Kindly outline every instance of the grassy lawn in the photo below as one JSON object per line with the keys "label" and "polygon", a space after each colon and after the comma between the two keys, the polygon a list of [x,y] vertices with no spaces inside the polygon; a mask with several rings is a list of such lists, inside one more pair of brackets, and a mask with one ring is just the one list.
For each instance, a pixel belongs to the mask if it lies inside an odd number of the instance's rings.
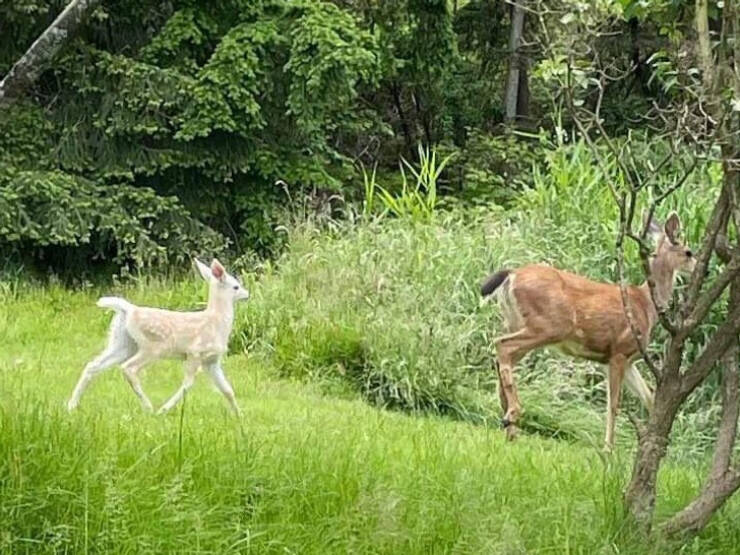
{"label": "grassy lawn", "polygon": [[[117,368],[104,373],[89,387],[77,412],[68,415],[64,405],[85,363],[103,347],[110,314],[93,306],[98,291],[72,292],[54,287],[5,295],[0,308],[0,548],[5,553],[43,552],[200,553],[250,552],[259,553],[605,553],[676,552],[669,546],[641,546],[621,523],[620,498],[631,460],[624,446],[606,463],[595,446],[524,435],[516,444],[506,444],[501,431],[447,419],[379,410],[356,398],[333,398],[315,385],[277,379],[267,357],[232,352],[224,365],[244,412],[240,420],[231,416],[224,400],[201,374],[183,405],[163,418],[144,413]],[[735,500],[718,515],[702,536],[683,548],[686,553],[732,553],[740,542],[740,507]],[[662,471],[658,514],[668,514],[687,501],[701,478],[701,468],[672,465]],[[194,307],[205,293],[203,283],[185,282],[174,288],[134,289],[126,293],[132,301],[176,308]],[[180,364],[160,361],[143,372],[143,386],[155,404],[161,404],[181,382]]]}

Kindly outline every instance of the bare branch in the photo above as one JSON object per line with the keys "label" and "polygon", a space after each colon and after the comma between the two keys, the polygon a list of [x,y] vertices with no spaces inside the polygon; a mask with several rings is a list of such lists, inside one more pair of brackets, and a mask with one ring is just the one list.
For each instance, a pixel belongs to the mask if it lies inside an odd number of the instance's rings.
{"label": "bare branch", "polygon": [[682,311],[685,315],[692,311],[696,305],[700,290],[705,278],[709,262],[719,231],[725,227],[729,216],[729,192],[727,187],[723,187],[720,196],[715,204],[704,236],[704,240],[696,256],[696,266],[690,278],[689,284],[685,296],[685,300]]}
{"label": "bare branch", "polygon": [[737,342],[740,331],[740,302],[734,306],[725,321],[716,331],[701,353],[681,378],[681,392],[683,396],[687,396],[706,378],[716,362],[721,358],[733,342]]}
{"label": "bare branch", "polygon": [[707,291],[699,298],[693,311],[685,321],[681,331],[682,337],[687,337],[703,320],[709,312],[714,303],[728,286],[740,273],[740,256],[736,255]]}
{"label": "bare branch", "polygon": [[723,505],[725,501],[735,493],[740,486],[740,471],[730,470],[718,479],[710,479],[704,487],[700,495],[682,510],[676,514],[662,526],[663,533],[668,536],[675,536],[681,534],[691,534],[700,531],[707,523],[716,510]]}

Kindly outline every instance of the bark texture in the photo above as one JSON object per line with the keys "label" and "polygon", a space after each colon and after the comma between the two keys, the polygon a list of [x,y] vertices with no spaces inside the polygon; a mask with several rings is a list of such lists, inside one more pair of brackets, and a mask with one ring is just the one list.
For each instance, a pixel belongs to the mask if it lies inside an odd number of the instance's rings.
{"label": "bark texture", "polygon": [[519,4],[513,4],[512,7],[510,36],[509,39],[509,51],[510,55],[508,76],[505,97],[505,122],[512,123],[516,120],[519,95],[520,69],[520,48],[524,22],[524,10]]}
{"label": "bark texture", "polygon": [[26,52],[13,66],[0,83],[0,104],[9,102],[17,98],[35,82],[67,40],[79,27],[87,13],[101,2],[99,0],[72,0],[52,23],[34,42]]}

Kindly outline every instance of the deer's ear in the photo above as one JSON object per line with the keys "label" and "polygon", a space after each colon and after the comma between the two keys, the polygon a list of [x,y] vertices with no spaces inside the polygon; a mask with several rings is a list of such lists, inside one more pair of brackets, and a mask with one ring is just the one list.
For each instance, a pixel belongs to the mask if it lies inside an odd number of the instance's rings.
{"label": "deer's ear", "polygon": [[211,264],[210,271],[214,278],[220,281],[223,280],[226,274],[225,268],[223,266],[218,260],[214,258]]}
{"label": "deer's ear", "polygon": [[194,259],[197,268],[201,276],[205,281],[210,282],[213,277],[212,273],[208,266],[203,263],[198,259]]}
{"label": "deer's ear", "polygon": [[664,227],[666,235],[672,243],[676,243],[680,233],[681,227],[680,221],[679,217],[675,211],[671,212],[667,219]]}

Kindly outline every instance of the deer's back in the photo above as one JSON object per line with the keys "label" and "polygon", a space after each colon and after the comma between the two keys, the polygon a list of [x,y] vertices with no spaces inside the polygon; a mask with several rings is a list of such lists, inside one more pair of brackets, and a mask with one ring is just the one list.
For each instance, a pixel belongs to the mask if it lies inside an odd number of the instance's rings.
{"label": "deer's back", "polygon": [[217,342],[215,330],[216,324],[212,323],[205,312],[184,312],[145,307],[137,307],[127,315],[126,325],[128,332],[140,347],[151,349],[163,355],[180,356],[214,349]]}
{"label": "deer's back", "polygon": [[[633,354],[637,348],[624,312],[620,289],[617,285],[595,281],[569,272],[542,265],[529,265],[514,271],[511,288],[524,324],[530,329],[551,338],[551,343],[560,345],[563,350],[570,354],[603,362],[616,351]],[[648,323],[644,298],[638,288],[630,286],[627,291],[636,321],[641,328],[646,328]]]}

